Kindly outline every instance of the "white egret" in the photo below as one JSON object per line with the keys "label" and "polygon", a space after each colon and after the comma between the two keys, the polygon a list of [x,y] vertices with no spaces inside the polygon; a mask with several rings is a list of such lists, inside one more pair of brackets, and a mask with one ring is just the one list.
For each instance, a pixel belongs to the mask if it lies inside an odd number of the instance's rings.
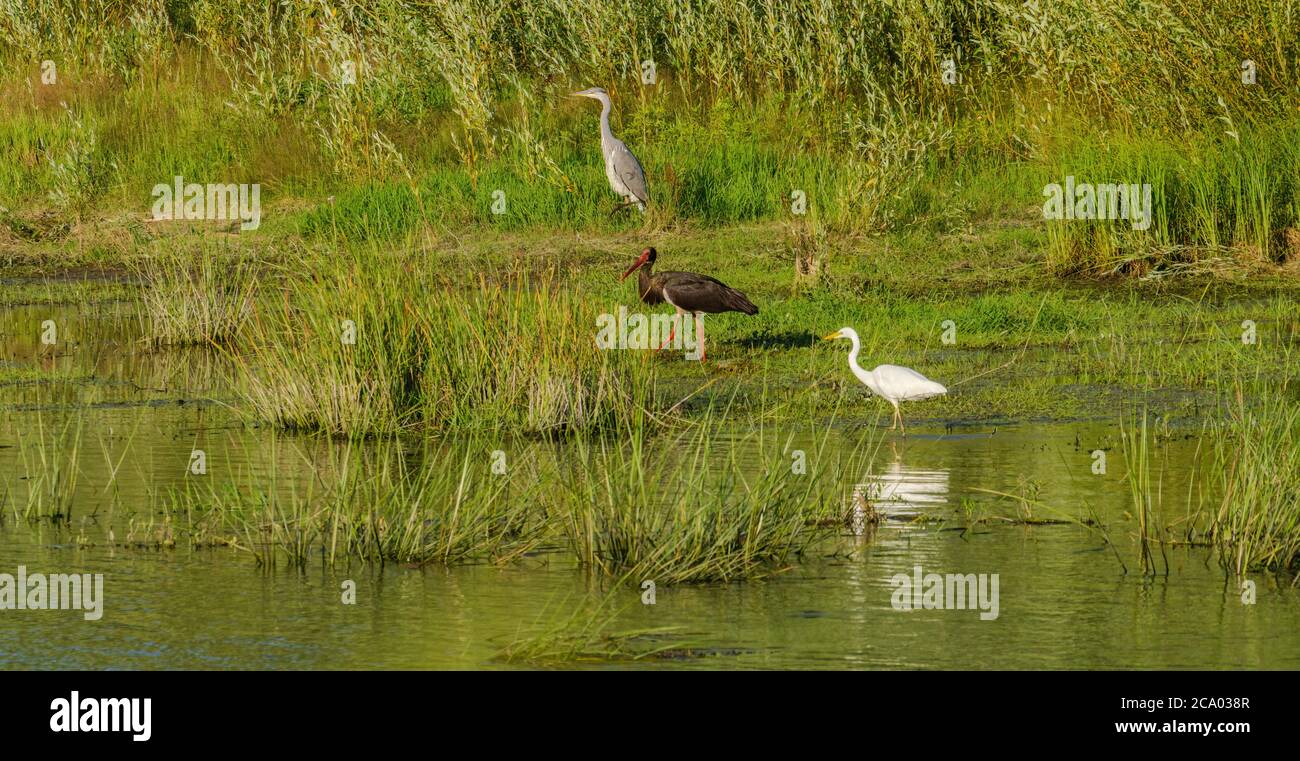
{"label": "white egret", "polygon": [[918,372],[906,367],[886,364],[880,365],[869,371],[858,365],[857,358],[861,348],[860,338],[854,329],[846,327],[825,336],[823,340],[847,338],[852,342],[848,358],[850,369],[874,394],[890,402],[894,409],[894,424],[890,430],[901,428],[904,436],[906,432],[899,406],[899,402],[921,400],[947,394],[946,387],[927,378]]}

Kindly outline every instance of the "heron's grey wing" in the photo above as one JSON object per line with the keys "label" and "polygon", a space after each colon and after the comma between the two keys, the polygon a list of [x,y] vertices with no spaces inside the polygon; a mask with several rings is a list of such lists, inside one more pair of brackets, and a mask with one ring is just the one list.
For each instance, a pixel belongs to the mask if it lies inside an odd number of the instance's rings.
{"label": "heron's grey wing", "polygon": [[648,203],[649,199],[645,174],[639,161],[621,141],[613,147],[611,162],[615,172],[629,193],[642,203]]}

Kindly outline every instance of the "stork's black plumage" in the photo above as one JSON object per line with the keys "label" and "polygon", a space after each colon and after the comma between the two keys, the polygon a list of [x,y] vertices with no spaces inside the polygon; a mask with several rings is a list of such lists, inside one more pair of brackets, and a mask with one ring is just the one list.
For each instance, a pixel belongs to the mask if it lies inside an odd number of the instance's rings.
{"label": "stork's black plumage", "polygon": [[758,313],[758,308],[741,292],[712,277],[689,272],[673,271],[654,273],[653,268],[657,258],[657,250],[652,247],[644,250],[633,267],[623,274],[624,278],[633,271],[638,271],[638,295],[643,302],[649,305],[655,305],[666,302],[682,311],[697,313],[719,313],[733,311],[751,315]]}
{"label": "stork's black plumage", "polygon": [[702,315],[735,311],[750,315],[758,314],[758,308],[741,292],[712,277],[695,273],[678,271],[654,272],[653,268],[657,258],[656,248],[645,248],[633,266],[622,275],[624,279],[634,271],[638,272],[637,291],[641,301],[649,305],[667,303],[676,308],[679,314],[688,312],[694,315],[701,359],[704,357]]}

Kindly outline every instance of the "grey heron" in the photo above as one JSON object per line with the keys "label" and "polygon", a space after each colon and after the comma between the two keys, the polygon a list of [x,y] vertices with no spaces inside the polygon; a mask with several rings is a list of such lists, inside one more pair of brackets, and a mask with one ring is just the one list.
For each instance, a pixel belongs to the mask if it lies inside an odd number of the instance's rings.
{"label": "grey heron", "polygon": [[946,394],[947,390],[944,386],[927,378],[911,368],[893,365],[879,365],[869,372],[857,364],[857,358],[861,348],[860,338],[853,328],[846,327],[825,336],[823,340],[846,338],[852,342],[848,360],[852,373],[875,394],[890,402],[894,408],[894,424],[890,430],[901,426],[904,437],[906,432],[898,402],[920,400]]}
{"label": "grey heron", "polygon": [[587,97],[598,101],[603,105],[600,117],[601,149],[608,180],[612,190],[625,200],[616,210],[635,204],[643,213],[649,200],[648,190],[644,171],[639,161],[623,142],[612,134],[609,118],[613,106],[605,88],[593,87],[571,94],[576,97]]}

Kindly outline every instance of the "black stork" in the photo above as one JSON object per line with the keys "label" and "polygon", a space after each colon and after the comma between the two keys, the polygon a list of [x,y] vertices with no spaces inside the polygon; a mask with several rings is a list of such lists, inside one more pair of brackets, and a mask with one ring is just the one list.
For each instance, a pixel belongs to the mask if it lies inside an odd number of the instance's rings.
{"label": "black stork", "polygon": [[622,274],[620,281],[638,270],[638,294],[641,301],[649,306],[667,302],[677,310],[677,316],[669,336],[660,349],[674,338],[677,325],[684,313],[691,313],[695,321],[695,330],[701,362],[705,357],[703,315],[727,312],[739,312],[749,315],[758,314],[758,308],[741,292],[726,285],[715,278],[690,272],[671,271],[654,273],[653,269],[657,256],[656,248],[650,247],[645,249],[631,267]]}

